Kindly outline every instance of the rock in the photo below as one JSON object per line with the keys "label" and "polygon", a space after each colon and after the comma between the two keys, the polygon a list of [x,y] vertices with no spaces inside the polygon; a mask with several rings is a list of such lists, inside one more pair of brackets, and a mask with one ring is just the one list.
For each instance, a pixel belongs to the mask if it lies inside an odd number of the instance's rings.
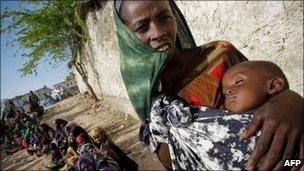
{"label": "rock", "polygon": [[95,109],[100,107],[102,105],[98,103],[96,103],[92,105],[92,109],[93,107]]}

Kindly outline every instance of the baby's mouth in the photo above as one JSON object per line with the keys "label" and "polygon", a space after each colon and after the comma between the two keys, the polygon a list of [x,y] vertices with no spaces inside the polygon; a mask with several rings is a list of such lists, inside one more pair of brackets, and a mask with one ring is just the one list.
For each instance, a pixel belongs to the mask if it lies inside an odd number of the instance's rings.
{"label": "baby's mouth", "polygon": [[236,101],[236,97],[234,96],[228,96],[226,99],[227,102],[230,103],[234,103],[232,102]]}
{"label": "baby's mouth", "polygon": [[156,50],[160,52],[163,52],[167,50],[167,48],[168,50],[170,46],[168,45],[170,44],[165,44],[160,46],[156,49]]}

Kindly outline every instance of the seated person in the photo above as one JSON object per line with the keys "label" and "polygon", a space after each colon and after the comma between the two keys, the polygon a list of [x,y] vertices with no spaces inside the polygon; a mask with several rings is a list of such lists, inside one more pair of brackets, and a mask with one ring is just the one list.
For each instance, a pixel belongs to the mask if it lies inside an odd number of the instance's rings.
{"label": "seated person", "polygon": [[85,151],[87,150],[85,146],[87,145],[85,144],[89,144],[91,145],[90,141],[84,133],[82,133],[76,137],[76,142],[78,147],[77,150],[78,153],[81,154]]}
{"label": "seated person", "polygon": [[67,164],[68,170],[75,170],[76,163],[79,156],[80,155],[76,152],[74,150],[72,147],[69,147],[67,150],[67,155],[66,153],[67,157]]}
{"label": "seated person", "polygon": [[77,149],[77,144],[73,135],[72,132],[75,127],[78,126],[76,123],[70,121],[65,127],[64,129],[65,133],[65,135],[69,136],[67,137],[68,141],[68,146],[73,148],[74,151],[78,150]]}
{"label": "seated person", "polygon": [[15,152],[19,150],[20,149],[22,149],[21,138],[17,135],[19,134],[14,134],[12,138],[9,138],[7,143],[6,144],[5,149],[6,147],[6,154],[10,154]]}
{"label": "seated person", "polygon": [[117,146],[115,144],[111,139],[107,133],[104,129],[100,127],[95,127],[97,128],[92,129],[89,134],[92,138],[93,139],[95,144],[100,150],[103,155],[111,158],[115,160],[118,164],[120,168],[128,170],[137,170],[138,168],[138,166],[136,162],[135,162],[130,158]]}
{"label": "seated person", "polygon": [[64,164],[64,159],[58,147],[55,143],[52,142],[50,145],[51,157],[51,163],[50,163],[45,167],[52,169],[52,170],[56,170],[59,169],[63,167],[65,163]]}
{"label": "seated person", "polygon": [[68,147],[67,136],[65,133],[64,129],[68,122],[68,121],[61,119],[57,118],[59,119],[55,119],[54,124],[55,122],[55,141],[58,146],[58,148],[63,150],[67,150]]}
{"label": "seated person", "polygon": [[86,131],[85,129],[78,125],[72,124],[71,122],[71,126],[67,125],[66,130],[65,128],[66,133],[69,133],[68,138],[68,144],[70,148],[71,146],[74,150],[78,150],[76,149],[80,147],[79,146],[76,141],[78,140],[76,140],[79,135],[83,135],[81,137],[83,136],[86,141],[86,143],[93,143],[93,141]]}
{"label": "seated person", "polygon": [[50,137],[50,134],[55,134],[55,130],[48,125],[44,123],[40,123],[38,127],[37,128],[36,132],[39,138],[39,141],[36,147],[37,148],[32,149],[28,149],[28,152],[31,153],[33,152],[39,157],[43,155],[48,153],[49,152],[49,148],[50,144],[53,139],[54,138]]}
{"label": "seated person", "polygon": [[78,142],[78,147],[77,151],[80,155],[80,159],[83,156],[91,156],[94,161],[96,164],[97,169],[102,170],[102,169],[115,170],[120,170],[120,168],[116,161],[112,156],[108,155],[107,155],[98,149],[94,144],[90,143],[90,140],[85,134],[81,133],[76,139],[77,144]]}
{"label": "seated person", "polygon": [[97,170],[96,162],[95,162],[93,157],[88,155],[84,155],[86,156],[80,156],[82,157],[78,158],[76,166],[76,169],[74,170],[79,171],[93,171]]}
{"label": "seated person", "polygon": [[89,143],[92,143],[92,141],[89,135],[86,131],[85,129],[80,126],[76,125],[75,128],[74,126],[72,130],[71,128],[71,133],[75,140],[80,134],[84,134],[82,135],[85,136],[87,140],[91,142]]}
{"label": "seated person", "polygon": [[108,141],[110,141],[112,144],[113,142],[106,131],[102,128],[98,126],[99,127],[96,127],[89,132],[89,134],[92,138],[96,146],[96,147],[100,148],[102,144],[103,144]]}

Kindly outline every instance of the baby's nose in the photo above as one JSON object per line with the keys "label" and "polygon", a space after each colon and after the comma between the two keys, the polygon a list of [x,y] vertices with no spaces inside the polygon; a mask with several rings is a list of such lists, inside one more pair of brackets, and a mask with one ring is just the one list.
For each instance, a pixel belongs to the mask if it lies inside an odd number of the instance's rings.
{"label": "baby's nose", "polygon": [[232,89],[228,89],[226,92],[227,95],[231,94],[233,91]]}

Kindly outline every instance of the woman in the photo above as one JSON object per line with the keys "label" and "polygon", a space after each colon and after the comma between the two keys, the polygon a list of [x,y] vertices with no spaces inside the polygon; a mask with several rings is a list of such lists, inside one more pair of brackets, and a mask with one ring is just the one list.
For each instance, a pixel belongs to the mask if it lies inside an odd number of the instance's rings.
{"label": "woman", "polygon": [[67,150],[67,164],[68,170],[75,170],[76,163],[79,156],[80,155],[76,152],[74,150],[72,147],[69,147]]}
{"label": "woman", "polygon": [[[184,100],[191,104],[216,108],[223,108],[223,96],[219,84],[222,76],[226,69],[235,64],[242,61],[247,60],[242,54],[229,43],[220,41],[209,43],[200,47],[196,47],[190,32],[182,15],[173,1],[116,1],[114,15],[118,32],[117,32],[120,51],[122,76],[130,99],[135,109],[142,121],[149,119],[150,112],[154,112],[151,108],[153,100],[159,100],[158,95],[161,94],[177,95]],[[303,150],[298,150],[299,147],[303,148],[303,102],[299,95],[289,90],[286,90],[272,98],[258,109],[255,113],[251,121],[247,124],[247,130],[243,133],[243,137],[248,138],[252,136],[257,131],[258,127],[262,125],[262,132],[253,152],[248,160],[247,169],[253,169],[260,163],[259,169],[268,170],[272,168],[283,168],[284,159],[293,158],[296,152],[301,151],[300,158],[303,158]],[[168,145],[164,144],[159,141],[156,146],[155,152],[157,153],[160,160],[167,169],[172,169],[172,166],[181,166],[182,163],[175,163],[175,160],[171,161],[169,154]],[[262,155],[266,157],[265,162],[260,161]],[[167,103],[162,103],[163,105],[158,108],[166,108]],[[168,141],[171,147],[174,146],[173,141]],[[164,132],[171,131],[169,125]],[[152,136],[144,140],[150,140],[154,136],[152,131]],[[142,134],[149,133],[146,128]],[[282,146],[287,142],[286,149]],[[301,142],[300,146],[293,145]],[[159,125],[164,124],[160,120]],[[157,124],[157,122],[150,120],[153,123]],[[172,137],[172,132],[168,135]],[[302,134],[302,142],[300,139]],[[172,153],[172,147],[170,153]]]}
{"label": "woman", "polygon": [[77,126],[79,126],[75,123],[70,121],[65,127],[64,129],[65,133],[66,136],[67,134],[68,139],[67,137],[68,141],[68,146],[73,148],[73,150],[76,150],[77,148],[77,144],[73,135],[72,134],[72,130]]}
{"label": "woman", "polygon": [[64,127],[65,129],[65,127],[68,123],[68,121],[58,118],[59,119],[55,119],[55,122],[54,120],[56,130],[55,131],[55,141],[59,149],[64,149],[65,151],[68,147],[67,136],[65,133]]}
{"label": "woman", "polygon": [[38,148],[28,149],[28,153],[29,153],[36,152],[34,153],[38,156],[41,156],[48,153],[49,152],[49,148],[50,144],[51,143],[53,139],[50,136],[50,134],[55,134],[55,130],[45,123],[41,123],[38,125],[38,129],[34,132],[36,133],[38,140],[37,138],[38,143],[36,144]]}
{"label": "woman", "polygon": [[85,170],[92,171],[97,170],[96,162],[95,162],[93,157],[88,155],[89,156],[83,156],[79,158],[78,158],[76,166],[76,170],[75,168],[76,171],[81,171]]}
{"label": "woman", "polygon": [[101,127],[97,126],[99,127],[96,127],[89,132],[89,134],[92,138],[94,142],[96,147],[106,156],[111,158],[117,162],[119,166],[122,170],[131,170],[133,171],[138,170],[138,166],[136,162],[135,162],[130,158],[117,146],[115,144],[111,139],[107,132]]}
{"label": "woman", "polygon": [[96,146],[96,147],[100,148],[102,145],[103,144],[107,142],[107,141],[113,143],[114,143],[108,134],[102,127],[98,126],[96,127],[91,130],[90,130],[89,134],[92,139],[93,139],[94,143]]}
{"label": "woman", "polygon": [[51,137],[48,137],[50,133],[48,132],[52,132],[52,134],[55,134],[55,130],[45,123],[40,123],[39,126],[39,130],[42,131],[40,132],[44,134],[43,137],[51,139],[49,138]]}

